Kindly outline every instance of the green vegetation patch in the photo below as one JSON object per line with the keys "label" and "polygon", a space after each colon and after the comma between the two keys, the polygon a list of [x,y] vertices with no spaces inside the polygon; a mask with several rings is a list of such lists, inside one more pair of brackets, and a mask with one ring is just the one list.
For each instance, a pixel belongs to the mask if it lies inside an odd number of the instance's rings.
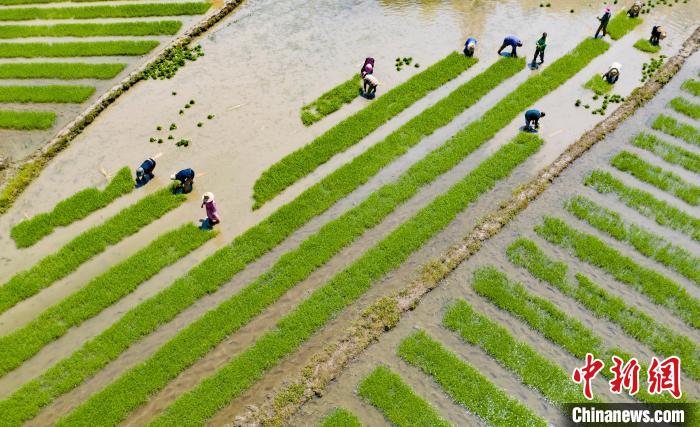
{"label": "green vegetation patch", "polygon": [[[187,61],[195,61],[200,57],[205,55],[200,44],[192,48],[180,45],[168,49],[158,60],[147,68],[144,72],[145,78],[158,79],[170,79],[175,75],[178,69],[185,65]],[[190,100],[190,104],[186,104],[185,108],[189,108],[195,102]]]}
{"label": "green vegetation patch", "polygon": [[609,83],[603,78],[600,75],[596,74],[584,85],[584,87],[590,89],[599,95],[603,95],[611,91],[614,85]]}
{"label": "green vegetation patch", "polygon": [[681,89],[696,96],[700,96],[700,81],[690,79],[686,81],[681,85]]}
{"label": "green vegetation patch", "polygon": [[585,398],[576,384],[571,381],[570,374],[566,372],[559,366],[540,354],[526,343],[516,340],[509,331],[486,316],[476,312],[466,301],[460,300],[447,308],[442,322],[445,327],[459,334],[462,339],[470,344],[479,346],[502,366],[515,374],[522,383],[539,391],[546,399],[555,404],[561,406],[567,403],[586,402]]}
{"label": "green vegetation patch", "polygon": [[681,97],[676,97],[670,101],[669,105],[676,111],[689,117],[695,119],[700,119],[700,104],[695,103],[685,98]]}
{"label": "green vegetation patch", "polygon": [[678,165],[692,172],[700,173],[700,156],[692,152],[683,149],[653,135],[644,133],[640,133],[632,140],[632,144],[637,147],[647,150],[660,157],[670,163]]}
{"label": "green vegetation patch", "polygon": [[12,227],[10,234],[19,248],[29,247],[53,232],[54,228],[65,226],[84,218],[95,211],[104,207],[116,199],[132,191],[135,185],[129,168],[125,167],[118,171],[105,189],[101,191],[95,188],[90,188],[83,190],[60,202],[49,212],[39,214],[32,218],[21,222]]}
{"label": "green vegetation patch", "polygon": [[302,122],[305,126],[309,126],[327,116],[340,109],[344,104],[348,104],[358,97],[360,93],[359,82],[360,84],[360,75],[356,74],[355,76],[323,94],[311,103],[302,107],[301,114],[301,118]]}
{"label": "green vegetation patch", "polygon": [[700,259],[694,256],[685,249],[669,242],[665,239],[650,232],[645,228],[623,221],[619,213],[605,208],[582,196],[575,196],[564,203],[565,208],[578,218],[585,221],[592,226],[618,240],[629,244],[642,254],[674,270],[697,284],[700,284]]}
{"label": "green vegetation patch", "polygon": [[584,184],[593,188],[601,194],[607,194],[614,193],[627,206],[634,209],[645,217],[655,220],[659,224],[667,227],[689,236],[700,243],[700,220],[670,205],[666,202],[658,199],[649,193],[626,185],[621,181],[613,177],[610,173],[596,169],[585,179]]}
{"label": "green vegetation patch", "polygon": [[617,40],[621,38],[644,21],[640,17],[630,18],[625,11],[620,11],[617,15],[612,18],[608,24],[607,31],[610,36],[613,40]]}
{"label": "green vegetation patch", "polygon": [[95,87],[90,86],[57,85],[41,86],[31,86],[7,85],[5,86],[0,86],[0,103],[80,103],[86,101],[95,91]]}
{"label": "green vegetation patch", "polygon": [[126,237],[135,233],[139,230],[178,206],[186,200],[185,195],[173,195],[170,188],[165,188],[146,197],[112,217],[102,224],[89,229],[70,241],[57,252],[44,258],[29,269],[16,274],[0,287],[0,313],[4,312],[19,302],[34,295],[54,282],[68,275],[77,269],[80,265]]}
{"label": "green vegetation patch", "polygon": [[28,130],[40,130],[49,129],[53,124],[57,114],[53,112],[27,111],[22,111],[0,110],[0,128],[5,129]]}
{"label": "green vegetation patch", "polygon": [[146,54],[159,45],[159,41],[147,40],[141,40],[139,41],[110,41],[51,43],[0,43],[0,58],[8,58],[61,57],[115,56],[138,56]]}
{"label": "green vegetation patch", "polygon": [[654,45],[650,43],[648,39],[640,39],[636,42],[635,42],[633,46],[639,50],[644,51],[642,52],[654,53],[659,52],[662,48],[658,45]]}
{"label": "green vegetation patch", "polygon": [[323,418],[317,427],[362,427],[362,425],[357,417],[353,414],[347,410],[343,408],[336,408]]}
{"label": "green vegetation patch", "polygon": [[679,122],[674,118],[663,114],[658,116],[652,124],[652,128],[681,139],[696,146],[700,146],[700,133],[697,128],[687,124]]}
{"label": "green vegetation patch", "polygon": [[182,25],[181,21],[143,21],[139,22],[128,22],[97,24],[70,24],[48,25],[4,25],[0,26],[0,39],[24,38],[29,37],[86,37],[109,36],[136,36],[159,35],[172,35],[178,32]]}
{"label": "green vegetation patch", "polygon": [[630,258],[625,256],[595,236],[581,232],[573,228],[560,219],[551,217],[545,217],[543,224],[535,227],[535,232],[546,240],[567,250],[579,259],[597,267],[607,272],[620,282],[625,284],[645,295],[648,299],[656,304],[666,307],[689,325],[695,328],[700,328],[700,301],[690,295],[679,285],[667,277],[651,269],[641,266]]}
{"label": "green vegetation patch", "polygon": [[642,181],[654,186],[675,196],[693,206],[697,206],[700,200],[700,186],[694,185],[686,181],[674,173],[666,171],[643,160],[635,154],[626,151],[622,151],[611,160],[611,164],[616,168],[620,170],[631,174]]}
{"label": "green vegetation patch", "polygon": [[451,425],[440,417],[439,413],[422,398],[415,393],[399,376],[386,367],[381,366],[374,369],[358,386],[357,393],[371,404],[380,410],[391,423],[398,427],[428,426],[441,427],[447,427]]}
{"label": "green vegetation patch", "polygon": [[398,353],[406,362],[419,368],[434,379],[450,397],[485,421],[489,425],[497,427],[528,426],[547,426],[546,422],[521,403],[511,398],[502,390],[497,387],[472,366],[458,358],[455,354],[444,348],[442,344],[434,340],[423,331],[419,331],[404,339],[399,346]]}
{"label": "green vegetation patch", "polygon": [[35,319],[22,328],[0,338],[0,347],[5,349],[0,355],[0,377],[19,366],[39,351],[42,347],[64,335],[71,328],[81,324],[133,291],[142,283],[155,275],[161,270],[177,261],[216,235],[216,233],[203,231],[191,223],[158,237],[146,247],[92,280],[83,288],[42,313]]}
{"label": "green vegetation patch", "polygon": [[103,63],[99,64],[83,63],[5,63],[0,65],[0,79],[53,79],[70,80],[91,78],[104,80],[113,78],[125,68],[127,64],[115,63]]}
{"label": "green vegetation patch", "polygon": [[508,247],[507,254],[510,261],[517,266],[527,269],[532,276],[549,284],[575,300],[593,313],[596,317],[606,319],[620,326],[624,332],[641,343],[649,346],[653,351],[666,357],[675,355],[683,359],[683,371],[694,379],[700,378],[700,348],[689,338],[677,333],[635,307],[629,305],[621,298],[612,295],[580,273],[576,274],[577,284],[573,284],[567,280],[568,265],[549,258],[534,242],[524,239],[518,239]]}
{"label": "green vegetation patch", "polygon": [[108,5],[69,7],[38,7],[4,8],[0,9],[0,21],[44,20],[67,19],[123,18],[165,16],[197,15],[206,12],[212,5],[208,2],[195,2],[169,3],[134,4]]}

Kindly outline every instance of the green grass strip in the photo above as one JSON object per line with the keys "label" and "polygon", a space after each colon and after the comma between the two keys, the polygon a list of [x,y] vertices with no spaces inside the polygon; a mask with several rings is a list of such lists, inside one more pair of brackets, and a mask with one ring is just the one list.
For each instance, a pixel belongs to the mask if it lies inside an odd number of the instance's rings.
{"label": "green grass strip", "polygon": [[0,26],[0,39],[8,39],[30,37],[86,37],[109,36],[136,36],[159,35],[172,35],[177,33],[183,24],[179,21],[143,21],[139,22],[127,22],[100,24],[70,24],[48,25],[6,25]]}
{"label": "green grass strip", "polygon": [[662,139],[650,134],[640,133],[630,142],[635,146],[647,150],[660,157],[670,163],[678,165],[692,172],[700,173],[700,156],[692,152],[683,149]]}
{"label": "green grass strip", "polygon": [[182,195],[172,195],[170,188],[166,188],[147,196],[133,205],[123,210],[100,225],[90,228],[66,244],[57,252],[44,258],[28,270],[16,274],[0,287],[0,313],[4,312],[19,302],[34,295],[54,282],[70,274],[83,263],[102,252],[108,247],[135,233],[142,228],[183,203],[187,199]]}
{"label": "green grass strip", "polygon": [[302,122],[305,126],[309,126],[327,116],[340,109],[344,104],[348,104],[360,95],[360,89],[359,84],[361,75],[357,74],[355,76],[323,94],[319,98],[301,108],[301,118]]}
{"label": "green grass strip", "polygon": [[631,224],[623,221],[619,213],[605,208],[582,196],[578,195],[566,200],[564,205],[567,210],[578,218],[585,221],[592,226],[618,240],[629,244],[642,254],[674,270],[694,282],[700,285],[700,259],[694,256],[683,248],[679,247],[635,224]]}
{"label": "green grass strip", "polygon": [[697,206],[700,202],[700,186],[694,185],[686,181],[674,173],[667,171],[660,167],[652,165],[633,153],[622,151],[611,160],[611,165],[621,171],[629,173],[638,179],[675,196],[693,206]]}
{"label": "green grass strip", "polygon": [[119,63],[104,63],[100,64],[80,63],[6,63],[0,65],[0,79],[53,79],[70,80],[91,78],[104,80],[113,78],[125,68],[127,64]]}
{"label": "green grass strip", "polygon": [[166,16],[196,15],[205,13],[212,5],[208,2],[195,2],[169,3],[133,4],[123,4],[114,6],[106,5],[72,7],[38,8],[34,7],[12,8],[0,8],[0,21],[44,20],[65,19],[123,18]]}
{"label": "green grass strip", "polygon": [[0,348],[6,349],[0,354],[0,377],[17,367],[34,355],[46,345],[62,336],[72,327],[78,326],[133,291],[142,283],[155,275],[165,267],[174,263],[216,235],[216,233],[202,231],[193,224],[188,224],[162,235],[154,240],[146,247],[92,280],[77,292],[43,312],[34,320],[22,328],[0,338]]}
{"label": "green grass strip", "polygon": [[624,332],[641,343],[649,346],[653,351],[666,357],[677,355],[683,360],[683,371],[692,378],[700,380],[700,348],[689,338],[675,332],[644,312],[625,303],[623,299],[612,295],[580,273],[576,273],[577,285],[571,284],[567,279],[568,266],[564,263],[552,260],[532,241],[524,239],[518,239],[507,248],[507,256],[512,263],[526,269],[536,278],[546,282],[577,301],[592,312],[596,317],[606,319],[620,326]]}
{"label": "green grass strip", "polygon": [[700,328],[700,301],[690,295],[675,282],[655,271],[641,266],[611,247],[596,237],[576,230],[558,218],[545,217],[543,224],[534,228],[537,234],[550,242],[568,250],[572,255],[609,273],[617,280],[628,285],[648,297],[650,301],[662,306],[666,307],[689,325],[695,328]]}
{"label": "green grass strip", "polygon": [[686,81],[681,85],[681,89],[696,96],[700,96],[700,81],[690,79]]}
{"label": "green grass strip", "polygon": [[442,322],[445,327],[459,334],[462,339],[470,344],[479,346],[502,366],[515,374],[522,383],[537,390],[549,401],[559,406],[569,403],[580,402],[587,402],[577,385],[571,381],[570,374],[566,372],[559,366],[540,354],[528,344],[516,340],[509,331],[486,316],[476,312],[466,301],[460,300],[447,308]]}
{"label": "green grass strip", "polygon": [[584,87],[590,89],[599,95],[603,95],[611,91],[614,85],[609,83],[598,74],[595,74],[589,81],[584,84]]}
{"label": "green grass strip", "polygon": [[0,86],[0,103],[81,103],[90,97],[95,91],[95,87],[91,86],[56,85],[42,86],[28,86],[10,85],[8,86]]}
{"label": "green grass strip", "polygon": [[659,52],[662,48],[658,45],[654,45],[650,43],[648,39],[640,39],[636,42],[635,42],[633,46],[639,50],[644,52],[653,53]]}
{"label": "green grass strip", "polygon": [[599,170],[595,170],[585,179],[584,184],[593,188],[601,194],[615,193],[620,200],[629,207],[637,211],[644,216],[654,220],[659,224],[687,235],[700,243],[700,220],[670,205],[665,201],[657,199],[650,193],[628,186],[607,172]]}
{"label": "green grass strip", "polygon": [[436,427],[447,427],[452,425],[440,417],[439,413],[422,398],[415,393],[399,376],[386,367],[378,366],[367,377],[362,380],[358,386],[357,393],[367,401],[381,411],[392,424],[399,427],[427,426]]}
{"label": "green grass strip", "polygon": [[700,104],[695,103],[685,98],[681,97],[676,97],[670,101],[669,105],[676,111],[689,117],[695,119],[700,119]]}
{"label": "green grass strip", "polygon": [[0,110],[0,129],[33,130],[40,130],[49,129],[53,124],[57,114],[53,112],[38,111],[22,111]]}
{"label": "green grass strip", "polygon": [[286,188],[310,173],[333,156],[348,149],[395,116],[434,90],[457,77],[463,72],[478,62],[477,58],[468,58],[463,55],[453,52],[446,57],[374,100],[365,108],[339,123],[305,146],[285,157],[262,173],[254,185],[255,209],[280,193]]}
{"label": "green grass strip", "polygon": [[610,36],[613,40],[617,40],[621,38],[637,26],[643,22],[643,21],[640,17],[630,18],[625,11],[620,11],[616,16],[612,18],[608,24],[607,31]]}
{"label": "green grass strip", "polygon": [[696,146],[700,146],[700,133],[697,128],[687,124],[679,122],[672,117],[663,114],[658,116],[652,125],[652,128],[681,139]]}
{"label": "green grass strip", "polygon": [[436,341],[422,331],[418,331],[403,340],[399,345],[398,353],[406,362],[419,368],[434,379],[450,397],[486,422],[485,424],[497,427],[528,426],[547,426],[546,422],[521,403],[511,398],[502,390],[497,387],[476,369],[445,348],[442,344]]}
{"label": "green grass strip", "polygon": [[353,414],[347,410],[343,408],[336,408],[327,415],[324,418],[318,425],[318,427],[362,427],[362,425],[357,417]]}
{"label": "green grass strip", "polygon": [[106,41],[84,42],[50,43],[0,43],[0,58],[15,58],[19,57],[23,58],[46,57],[78,57],[101,56],[138,56],[146,54],[158,46],[159,42],[152,40],[140,40],[138,41]]}
{"label": "green grass strip", "polygon": [[124,167],[117,172],[103,191],[96,188],[90,188],[83,190],[60,202],[49,212],[41,213],[30,219],[24,220],[12,227],[10,235],[16,242],[17,247],[22,248],[31,246],[53,232],[54,228],[66,226],[86,217],[95,211],[104,207],[116,199],[131,192],[134,188],[135,184],[128,167]]}
{"label": "green grass strip", "polygon": [[[373,247],[366,251],[360,258],[315,291],[311,295],[277,323],[275,328],[265,333],[251,346],[235,357],[226,365],[173,403],[154,421],[152,425],[200,425],[230,401],[252,385],[280,360],[293,351],[361,296],[378,280],[397,267],[438,232],[443,229],[462,211],[509,174],[512,170],[539,149],[543,141],[532,134],[521,134],[478,166],[463,179],[422,209]],[[190,359],[189,364],[201,357],[192,351],[193,343],[204,348],[203,337],[189,333],[195,328],[188,328],[159,350],[172,361],[175,355]],[[64,420],[66,426],[82,420],[87,421],[95,411],[105,417],[104,405],[90,405],[92,411],[82,411],[82,406]],[[170,375],[179,373],[178,364],[165,362],[157,366],[159,370],[173,369]],[[206,330],[214,326],[224,328],[221,322],[212,322]],[[205,351],[212,347],[206,346]]]}
{"label": "green grass strip", "polygon": [[[575,318],[569,316],[548,300],[536,296],[526,291],[521,284],[513,282],[504,274],[493,267],[483,267],[474,273],[473,287],[478,294],[486,298],[501,309],[524,321],[533,329],[580,360],[584,360],[587,353],[591,353],[602,360],[610,361],[614,354],[624,360],[628,360],[633,356],[617,348],[606,348],[601,338]],[[634,397],[639,400],[652,403],[665,403],[677,401],[668,395],[651,395],[642,387]],[[612,375],[609,369],[604,369],[599,374],[611,379]],[[642,365],[641,372],[646,372],[646,368]]]}

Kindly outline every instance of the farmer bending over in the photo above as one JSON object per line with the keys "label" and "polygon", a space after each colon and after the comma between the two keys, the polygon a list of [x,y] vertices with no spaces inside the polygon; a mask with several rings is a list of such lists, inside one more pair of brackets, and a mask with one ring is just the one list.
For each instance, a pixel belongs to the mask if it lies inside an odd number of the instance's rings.
{"label": "farmer bending over", "polygon": [[666,34],[662,27],[657,25],[658,26],[653,26],[651,33],[651,36],[649,40],[650,43],[655,46],[658,46],[660,40],[665,38]]}
{"label": "farmer bending over", "polygon": [[607,33],[607,26],[610,20],[611,16],[611,10],[608,6],[604,8],[602,16],[597,18],[600,22],[599,26],[595,34],[594,38],[598,38],[599,33],[602,31],[603,35],[603,37],[605,37]]}
{"label": "farmer bending over", "polygon": [[512,48],[511,57],[517,57],[517,47],[521,47],[523,45],[521,40],[515,36],[510,35],[506,37],[503,42],[502,46],[499,48],[498,52],[499,56],[504,48],[505,49],[508,45]]}
{"label": "farmer bending over", "polygon": [[524,130],[528,132],[536,132],[537,129],[539,129],[539,119],[545,116],[545,112],[540,111],[536,109],[532,109],[525,112],[525,126]]}
{"label": "farmer bending over", "polygon": [[195,173],[190,167],[185,169],[181,170],[175,174],[171,175],[171,180],[178,182],[173,190],[177,190],[181,188],[183,193],[190,193],[192,190]]}
{"label": "farmer bending over", "polygon": [[638,17],[642,9],[643,4],[641,0],[636,0],[632,6],[630,8],[627,13],[627,14],[630,18],[634,18]]}
{"label": "farmer bending over", "polygon": [[136,179],[137,183],[144,184],[153,178],[154,176],[153,172],[156,166],[156,162],[153,158],[149,158],[144,161],[136,171]]}
{"label": "farmer bending over", "polygon": [[476,38],[470,37],[466,40],[465,46],[463,51],[466,57],[473,57],[476,48],[477,42]]}
{"label": "farmer bending over", "polygon": [[376,90],[379,83],[378,79],[371,74],[368,74],[364,76],[363,91],[366,97],[371,98],[375,97]]}
{"label": "farmer bending over", "polygon": [[365,61],[361,70],[361,76],[363,79],[369,74],[373,74],[373,70],[375,59],[370,57],[366,57]]}
{"label": "farmer bending over", "polygon": [[611,64],[607,72],[601,76],[610,84],[614,84],[619,78],[622,66],[616,62]]}

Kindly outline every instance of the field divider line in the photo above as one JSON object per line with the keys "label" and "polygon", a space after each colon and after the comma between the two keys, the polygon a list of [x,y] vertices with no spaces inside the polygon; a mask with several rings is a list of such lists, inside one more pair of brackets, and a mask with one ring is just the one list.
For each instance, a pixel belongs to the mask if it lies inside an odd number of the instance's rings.
{"label": "field divider line", "polygon": [[28,21],[40,19],[44,20],[67,19],[119,18],[166,16],[198,15],[206,12],[212,5],[208,2],[185,2],[181,3],[156,3],[134,4],[63,7],[52,8],[44,7],[0,8],[0,21]]}
{"label": "field divider line", "polygon": [[[655,76],[638,88],[606,118],[568,147],[557,158],[523,186],[509,199],[502,202],[500,208],[490,213],[464,237],[462,242],[452,247],[438,258],[423,265],[420,271],[420,277],[396,293],[379,299],[367,307],[351,326],[313,356],[308,364],[299,368],[296,373],[290,373],[285,385],[272,393],[255,408],[250,408],[235,418],[243,423],[285,423],[297,412],[302,405],[324,391],[328,384],[340,374],[350,361],[359,356],[367,347],[396,326],[404,314],[416,308],[423,296],[440,285],[441,281],[463,262],[475,254],[487,240],[496,234],[533,200],[540,196],[569,165],[616,128],[627,118],[652,98],[680,69],[686,61],[700,46],[700,27],[684,43],[680,50],[663,65]],[[288,397],[293,389],[295,398],[280,400],[282,396]]]}

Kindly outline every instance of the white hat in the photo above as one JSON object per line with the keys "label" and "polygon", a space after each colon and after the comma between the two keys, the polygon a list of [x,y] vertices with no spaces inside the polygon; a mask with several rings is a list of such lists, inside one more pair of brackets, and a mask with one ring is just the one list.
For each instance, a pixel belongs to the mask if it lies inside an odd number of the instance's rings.
{"label": "white hat", "polygon": [[176,174],[172,174],[170,178],[172,180],[176,180]]}
{"label": "white hat", "polygon": [[214,197],[213,193],[209,192],[205,192],[203,195],[203,200],[213,200],[214,198]]}

